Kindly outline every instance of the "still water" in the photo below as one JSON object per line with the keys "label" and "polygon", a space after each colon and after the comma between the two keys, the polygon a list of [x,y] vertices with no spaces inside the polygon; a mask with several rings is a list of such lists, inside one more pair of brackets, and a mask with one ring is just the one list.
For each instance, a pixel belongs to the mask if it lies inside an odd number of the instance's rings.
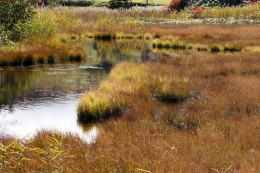
{"label": "still water", "polygon": [[[12,68],[4,68],[0,69],[0,137],[7,136],[15,137],[20,139],[26,136],[29,138],[34,136],[38,130],[44,129],[49,130],[54,130],[60,132],[76,134],[83,140],[88,143],[93,142],[98,135],[98,131],[97,127],[93,127],[85,132],[84,127],[77,122],[77,104],[85,93],[90,90],[94,90],[98,88],[100,82],[107,77],[111,66],[101,66],[105,63],[113,65],[121,61],[127,61],[140,62],[145,61],[147,57],[148,52],[153,59],[157,56],[152,56],[146,44],[141,42],[106,42],[84,41],[82,45],[86,55],[86,61],[84,64],[64,65],[24,68],[20,67]],[[99,68],[92,68],[94,64]]]}

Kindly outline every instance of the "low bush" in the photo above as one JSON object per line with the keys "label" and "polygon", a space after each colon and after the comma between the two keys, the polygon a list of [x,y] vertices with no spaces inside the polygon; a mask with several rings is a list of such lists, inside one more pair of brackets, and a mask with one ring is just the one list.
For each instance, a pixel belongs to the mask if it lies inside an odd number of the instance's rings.
{"label": "low bush", "polygon": [[[25,22],[32,17],[34,13],[30,3],[23,0],[3,0],[1,1],[0,2],[0,22],[1,30],[3,30],[0,34],[2,44],[6,42],[3,41],[7,40],[6,36],[9,39],[17,40],[18,39],[16,34],[12,34],[14,33],[16,24],[21,22]],[[4,34],[2,33],[4,30]]]}
{"label": "low bush", "polygon": [[207,0],[199,0],[201,1],[193,0],[171,0],[169,4],[165,7],[170,11],[178,11],[186,9],[193,10],[190,12],[194,15],[195,14],[197,15],[202,13],[202,7],[216,7],[235,6],[240,6],[248,4],[248,1],[246,0]]}
{"label": "low bush", "polygon": [[222,50],[218,47],[216,46],[212,46],[214,47],[211,47],[211,52],[216,52],[214,53],[219,52]]}
{"label": "low bush", "polygon": [[127,0],[110,0],[109,3],[108,8],[113,9],[128,9],[133,5]]}
{"label": "low bush", "polygon": [[14,33],[15,33],[17,38],[22,39],[27,39],[31,37],[47,37],[52,35],[56,32],[57,28],[57,25],[52,16],[47,14],[48,13],[36,13],[38,14],[29,19],[25,22],[23,22],[21,21],[16,24],[15,25],[15,29]]}
{"label": "low bush", "polygon": [[242,48],[238,47],[224,47],[224,51],[227,52],[241,52],[242,50]]}

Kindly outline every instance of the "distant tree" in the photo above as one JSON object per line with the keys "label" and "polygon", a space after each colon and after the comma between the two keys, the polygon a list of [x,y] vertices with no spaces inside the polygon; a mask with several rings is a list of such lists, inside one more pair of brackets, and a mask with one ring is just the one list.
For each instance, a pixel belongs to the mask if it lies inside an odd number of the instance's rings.
{"label": "distant tree", "polygon": [[113,9],[127,9],[131,7],[132,5],[130,1],[128,0],[110,0],[109,3],[109,4],[108,8]]}

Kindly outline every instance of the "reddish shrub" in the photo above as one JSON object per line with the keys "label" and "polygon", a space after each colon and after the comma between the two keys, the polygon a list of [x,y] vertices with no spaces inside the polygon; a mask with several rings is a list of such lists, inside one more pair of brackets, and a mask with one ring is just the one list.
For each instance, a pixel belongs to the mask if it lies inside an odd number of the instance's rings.
{"label": "reddish shrub", "polygon": [[251,5],[252,4],[255,4],[260,3],[260,0],[250,0]]}
{"label": "reddish shrub", "polygon": [[192,14],[196,16],[200,15],[203,11],[203,8],[199,6],[196,6],[191,12]]}

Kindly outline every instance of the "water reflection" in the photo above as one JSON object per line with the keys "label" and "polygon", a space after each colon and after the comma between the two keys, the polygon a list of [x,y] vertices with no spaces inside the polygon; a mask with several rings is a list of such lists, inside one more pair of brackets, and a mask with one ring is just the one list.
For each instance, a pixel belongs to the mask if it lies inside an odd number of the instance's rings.
{"label": "water reflection", "polygon": [[84,71],[77,68],[63,67],[65,68],[53,68],[32,70],[26,69],[19,70],[9,69],[1,70],[0,73],[1,88],[0,95],[1,100],[0,119],[0,126],[1,136],[13,136],[21,138],[29,134],[32,136],[40,129],[51,129],[66,133],[74,133],[87,142],[91,142],[92,138],[97,136],[97,131],[96,126],[87,133],[84,133],[83,129],[77,124],[76,113],[77,103],[86,90],[97,88],[100,81],[106,77],[107,73],[103,71]]}
{"label": "water reflection", "polygon": [[87,58],[88,64],[92,65],[96,65],[103,62],[104,63],[110,62],[110,63],[114,64],[118,62],[124,61],[133,62],[144,62],[148,60],[154,60],[158,58],[159,57],[155,54],[154,54],[150,46],[150,44],[143,41],[108,41],[110,42],[94,41],[87,40],[83,42],[83,48],[87,56]]}
{"label": "water reflection", "polygon": [[[146,43],[138,42],[103,42],[83,41],[83,48],[87,55],[87,60],[86,64],[74,65],[57,65],[54,67],[34,67],[30,69],[22,68],[13,68],[8,69],[4,68],[0,70],[0,136],[9,136],[21,138],[28,135],[33,136],[38,130],[42,129],[53,130],[66,133],[73,133],[77,135],[86,142],[91,144],[98,135],[98,130],[95,126],[87,130],[81,125],[77,123],[76,111],[78,102],[87,90],[93,90],[97,89],[100,82],[107,77],[108,73],[114,64],[121,61],[143,62],[152,56],[149,54],[150,50]],[[94,65],[100,68],[82,68]]]}

